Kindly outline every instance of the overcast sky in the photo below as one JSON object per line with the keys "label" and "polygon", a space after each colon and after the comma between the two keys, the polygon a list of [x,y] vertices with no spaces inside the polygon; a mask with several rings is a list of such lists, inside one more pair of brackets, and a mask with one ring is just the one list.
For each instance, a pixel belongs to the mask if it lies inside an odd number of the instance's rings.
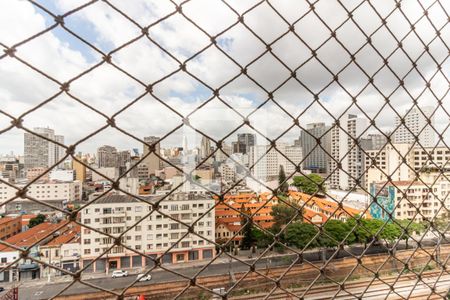
{"label": "overcast sky", "polygon": [[[333,0],[322,0],[315,4],[315,12],[327,23],[326,27],[313,12],[307,13],[310,5],[304,0],[279,0],[269,1],[285,21],[266,2],[245,14],[244,23],[253,30],[257,37],[241,23],[222,33],[238,19],[238,15],[219,0],[192,0],[182,6],[183,13],[200,27],[203,32],[178,13],[149,28],[149,37],[171,55],[166,54],[148,38],[141,35],[141,29],[101,0],[65,18],[65,26],[106,54],[135,39],[133,43],[112,53],[112,62],[135,78],[131,78],[105,62],[71,83],[70,94],[106,115],[111,116],[146,92],[143,84],[153,84],[153,93],[162,103],[148,94],[115,117],[117,126],[141,138],[148,135],[164,136],[182,123],[182,118],[167,107],[172,108],[183,116],[188,115],[213,95],[209,88],[193,77],[181,71],[159,81],[179,69],[179,63],[187,60],[186,69],[214,90],[220,88],[220,96],[227,105],[214,99],[189,117],[190,123],[215,139],[220,139],[243,123],[242,115],[246,116],[267,99],[267,93],[276,90],[272,95],[286,113],[270,100],[248,119],[251,124],[269,138],[276,138],[294,122],[287,113],[299,118],[301,126],[317,121],[330,123],[346,111],[363,116],[361,109],[370,117],[377,115],[376,125],[384,131],[393,128],[395,112],[385,104],[384,96],[390,95],[390,103],[401,115],[414,104],[410,97],[418,97],[419,106],[437,106],[436,97],[442,98],[445,109],[450,112],[448,46],[442,41],[450,41],[450,29],[448,25],[449,1],[441,1],[442,7],[436,4],[430,8],[426,18],[420,4],[429,7],[434,1],[404,0],[398,9],[387,18],[386,26],[373,33],[383,23],[378,15],[384,18],[395,8],[395,0],[371,1],[377,12],[366,2],[353,11],[353,19],[340,26],[348,17],[346,10]],[[62,83],[68,81],[102,61],[102,55],[61,28],[57,27],[34,39],[17,47],[16,56]],[[6,57],[0,60],[0,130],[8,126],[12,120],[4,113],[17,117],[61,91],[59,85],[26,66],[15,58]],[[51,127],[64,136],[68,145],[76,142],[106,124],[105,118],[65,94],[61,95],[24,117],[24,126],[30,129],[37,126]],[[0,49],[14,45],[55,24],[51,16],[28,2],[19,0],[0,0]],[[175,11],[175,5],[169,1],[157,0],[109,1],[143,28]],[[120,149],[140,148],[139,142],[109,127],[79,146],[78,151],[92,151],[104,144],[114,145]],[[404,79],[404,87],[391,94],[398,84],[396,76],[386,66],[376,74],[372,85],[363,90],[368,81],[367,77],[353,62],[339,74],[339,81],[347,92],[335,83],[324,89],[334,77],[320,64],[319,59],[333,74],[338,72],[352,60],[341,44],[356,57],[356,62],[371,76],[383,66],[383,60],[375,50],[388,59],[388,64],[398,77]],[[23,151],[23,131],[14,129],[0,135],[0,153]],[[87,1],[59,0],[36,1],[56,15],[61,15]],[[165,146],[182,145],[182,135],[187,135],[191,146],[200,142],[199,136],[184,126],[162,142]],[[229,5],[240,15],[259,1],[228,0]],[[449,124],[449,117],[441,107],[435,113],[436,128],[441,131]],[[247,69],[248,76],[242,75],[227,83],[241,72],[240,67],[225,56],[218,47]],[[317,50],[317,58],[311,58],[310,48],[317,49],[337,27],[335,36]],[[301,130],[297,128],[285,134],[284,140],[290,142],[299,136]],[[343,0],[347,10],[352,11],[360,1]],[[360,29],[372,37],[372,44],[360,49],[367,41]],[[320,104],[310,105],[314,98],[311,93],[319,93]],[[412,64],[405,52],[417,63],[417,70],[410,71]],[[297,72],[297,80],[290,78],[291,71],[303,65]],[[291,31],[280,39],[294,21],[295,36]],[[216,37],[217,45],[213,45],[205,32]],[[426,44],[431,54],[424,54],[418,61]],[[271,45],[272,53],[267,51],[262,41]],[[358,108],[347,93],[357,97]],[[402,40],[403,49],[398,49],[396,40]],[[253,132],[245,126],[237,132]],[[437,71],[436,62],[442,65],[442,73]],[[415,24],[415,33],[410,31],[410,22]],[[449,143],[450,130],[443,134]],[[426,81],[430,81],[432,87],[426,90]],[[209,45],[200,55],[190,58]],[[436,38],[436,29],[440,29],[440,37]],[[226,106],[234,107],[241,115]],[[234,134],[227,142],[234,141]]]}

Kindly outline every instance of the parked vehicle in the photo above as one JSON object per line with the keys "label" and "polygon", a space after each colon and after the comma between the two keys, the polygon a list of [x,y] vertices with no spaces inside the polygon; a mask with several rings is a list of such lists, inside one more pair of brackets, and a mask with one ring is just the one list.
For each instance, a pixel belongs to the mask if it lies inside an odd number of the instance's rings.
{"label": "parked vehicle", "polygon": [[112,277],[112,278],[125,277],[129,276],[128,275],[128,272],[127,271],[119,270],[115,270],[114,272],[113,270]]}
{"label": "parked vehicle", "polygon": [[146,281],[150,281],[152,278],[153,277],[149,274],[138,274],[137,277],[138,281],[142,282]]}

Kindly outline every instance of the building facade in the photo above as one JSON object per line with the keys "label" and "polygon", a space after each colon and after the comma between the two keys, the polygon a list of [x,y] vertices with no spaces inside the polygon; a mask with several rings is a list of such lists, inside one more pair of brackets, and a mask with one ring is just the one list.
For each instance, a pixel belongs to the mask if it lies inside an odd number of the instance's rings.
{"label": "building facade", "polygon": [[368,119],[360,118],[355,115],[348,115],[341,118],[339,126],[335,124],[331,130],[331,157],[329,171],[331,173],[330,180],[330,187],[343,190],[348,190],[357,189],[362,186],[364,186],[364,178],[363,174],[364,168],[364,155],[359,144],[359,139],[364,137],[363,133],[369,125]]}
{"label": "building facade", "polygon": [[[394,139],[395,143],[405,143],[412,144],[416,142],[416,137],[418,137],[418,141],[422,147],[431,147],[436,146],[435,141],[435,133],[433,128],[434,124],[434,117],[433,112],[435,108],[428,106],[419,108],[415,107],[410,110],[406,111],[404,118],[403,116],[404,124],[402,124],[402,118],[396,115],[395,122],[396,131],[394,133]],[[428,122],[429,119],[430,125]]]}
{"label": "building facade", "polygon": [[145,144],[143,146],[143,154],[144,158],[141,164],[142,164],[146,165],[148,172],[147,176],[148,175],[153,175],[157,172],[156,171],[161,169],[161,162],[160,158],[154,153],[160,155],[160,144],[159,142],[160,138],[155,136],[147,136],[149,137],[144,137],[144,142],[150,145],[154,145],[154,152],[149,154],[150,155],[146,156],[150,151],[150,147]]}
{"label": "building facade", "polygon": [[[214,210],[208,211],[214,204],[214,200],[210,196],[182,193],[176,193],[163,200],[160,204],[159,212],[155,211],[149,216],[146,215],[153,209],[150,204],[125,195],[108,195],[99,199],[81,212],[81,222],[108,234],[118,236],[123,233],[125,229],[139,221],[140,223],[122,236],[122,242],[133,249],[152,257],[158,257],[168,250],[168,253],[161,257],[162,263],[177,263],[212,258],[215,254],[215,246],[210,241],[214,241]],[[121,246],[115,246],[109,253],[95,263],[88,271],[107,272],[114,269],[141,268],[153,265],[153,261]],[[115,241],[110,237],[84,228],[81,232],[81,249],[82,265],[86,264],[105,251]],[[197,234],[187,234],[188,228],[172,219],[180,220],[186,224],[192,224],[197,221],[194,230]],[[161,195],[151,197],[140,197],[145,201],[152,203],[161,199]]]}
{"label": "building facade", "polygon": [[[331,144],[330,135],[330,126],[326,126],[325,123],[312,123],[307,125],[306,130],[302,130],[300,138],[300,142],[302,149],[302,153],[304,157],[303,165],[303,169],[310,170],[317,173],[327,173],[329,165],[330,157]],[[321,140],[320,141],[320,145],[318,144],[317,139]]]}
{"label": "building facade", "polygon": [[98,148],[97,151],[97,164],[99,168],[106,168],[117,167],[118,163],[118,155],[116,147],[105,145],[103,146]]}

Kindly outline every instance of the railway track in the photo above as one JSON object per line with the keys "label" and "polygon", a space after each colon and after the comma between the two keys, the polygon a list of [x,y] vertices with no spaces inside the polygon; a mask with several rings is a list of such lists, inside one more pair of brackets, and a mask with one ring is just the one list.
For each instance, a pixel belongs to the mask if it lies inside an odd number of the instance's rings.
{"label": "railway track", "polygon": [[[429,287],[420,281],[415,287],[417,279],[416,275],[408,274],[400,277],[400,279],[395,283],[394,288],[395,294],[387,284],[392,284],[396,281],[396,276],[382,278],[384,282],[375,280],[367,290],[366,289],[371,280],[367,280],[355,282],[351,282],[345,285],[345,290],[338,292],[339,288],[337,285],[333,284],[318,286],[314,286],[305,293],[306,288],[298,288],[288,290],[292,293],[298,296],[298,300],[302,295],[305,300],[345,299],[357,299],[357,297],[362,297],[362,299],[393,299],[446,299],[445,296],[450,286],[450,275],[442,276],[436,285],[436,289],[433,294]],[[248,300],[269,299],[273,300],[284,299],[297,299],[281,290],[277,290],[268,299],[267,294],[249,295],[235,297],[229,298],[235,300]],[[431,286],[433,286],[441,271],[427,272],[422,275],[423,280]],[[410,291],[415,285],[414,291]]]}

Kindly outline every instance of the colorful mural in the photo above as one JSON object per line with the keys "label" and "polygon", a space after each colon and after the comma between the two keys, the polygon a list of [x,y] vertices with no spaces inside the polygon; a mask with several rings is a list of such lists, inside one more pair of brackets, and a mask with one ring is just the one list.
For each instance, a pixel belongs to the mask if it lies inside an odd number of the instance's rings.
{"label": "colorful mural", "polygon": [[[370,191],[373,202],[370,206],[370,213],[373,218],[385,221],[389,220],[390,218],[388,213],[392,213],[394,217],[395,203],[395,187],[391,186],[384,186],[381,184],[372,183],[370,187]],[[373,200],[376,195],[376,201]]]}

